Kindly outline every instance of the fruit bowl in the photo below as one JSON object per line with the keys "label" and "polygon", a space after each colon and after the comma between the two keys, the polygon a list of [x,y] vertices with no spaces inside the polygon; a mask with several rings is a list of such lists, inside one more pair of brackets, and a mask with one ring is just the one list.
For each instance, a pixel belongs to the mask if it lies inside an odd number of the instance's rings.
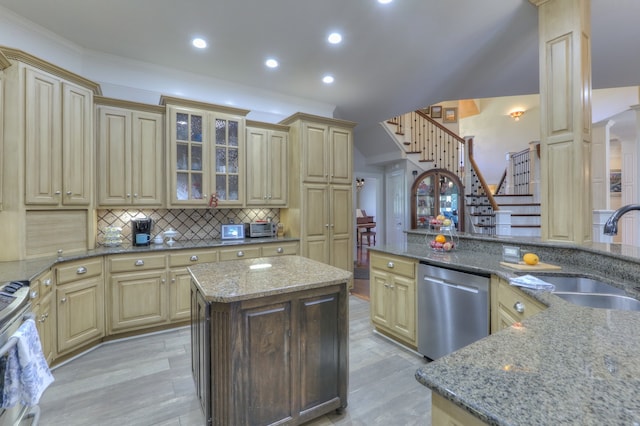
{"label": "fruit bowl", "polygon": [[426,235],[426,241],[429,246],[433,251],[442,252],[449,252],[457,248],[459,239],[453,226],[439,226],[438,229],[439,234],[433,235]]}
{"label": "fruit bowl", "polygon": [[448,252],[453,250],[456,246],[455,242],[451,241],[453,240],[448,240],[443,243],[435,239],[431,239],[429,243],[430,246],[433,251],[442,252]]}

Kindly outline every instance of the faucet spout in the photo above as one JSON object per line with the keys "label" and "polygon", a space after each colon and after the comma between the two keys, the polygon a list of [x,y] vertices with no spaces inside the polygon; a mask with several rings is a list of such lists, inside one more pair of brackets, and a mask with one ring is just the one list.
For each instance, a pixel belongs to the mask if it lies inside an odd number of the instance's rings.
{"label": "faucet spout", "polygon": [[640,204],[631,204],[620,207],[612,214],[607,221],[604,226],[603,233],[609,236],[617,235],[618,229],[618,222],[621,216],[630,211],[635,210],[640,210]]}

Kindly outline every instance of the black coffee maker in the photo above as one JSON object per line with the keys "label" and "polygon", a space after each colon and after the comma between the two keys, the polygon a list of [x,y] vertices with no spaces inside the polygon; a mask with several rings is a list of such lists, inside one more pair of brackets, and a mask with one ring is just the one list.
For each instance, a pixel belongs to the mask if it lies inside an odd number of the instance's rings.
{"label": "black coffee maker", "polygon": [[145,218],[136,218],[131,220],[132,238],[132,244],[135,246],[149,246],[151,241],[151,234],[153,223],[152,219],[144,217]]}

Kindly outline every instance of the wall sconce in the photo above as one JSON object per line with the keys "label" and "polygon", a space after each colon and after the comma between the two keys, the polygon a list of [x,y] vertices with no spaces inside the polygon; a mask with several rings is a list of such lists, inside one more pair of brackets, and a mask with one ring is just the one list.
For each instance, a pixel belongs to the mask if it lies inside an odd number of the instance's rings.
{"label": "wall sconce", "polygon": [[365,179],[363,178],[356,178],[356,187],[357,191],[360,191],[363,187],[365,183]]}
{"label": "wall sconce", "polygon": [[521,110],[517,110],[515,111],[514,111],[509,114],[515,121],[519,121],[520,117],[524,114],[525,111]]}

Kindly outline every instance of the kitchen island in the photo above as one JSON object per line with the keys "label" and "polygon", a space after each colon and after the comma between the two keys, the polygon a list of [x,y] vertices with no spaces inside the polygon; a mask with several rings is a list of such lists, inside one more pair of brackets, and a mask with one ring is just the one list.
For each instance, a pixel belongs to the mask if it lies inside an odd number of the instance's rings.
{"label": "kitchen island", "polygon": [[[416,379],[432,391],[432,408],[434,415],[444,414],[461,425],[491,424],[496,425],[569,424],[573,425],[640,424],[640,399],[637,394],[640,378],[640,312],[588,308],[571,304],[548,292],[521,289],[547,307],[542,312],[428,364],[416,371]],[[400,246],[376,246],[370,250],[422,261],[431,264],[470,272],[487,273],[505,280],[515,276],[517,272],[500,265],[502,244],[513,245],[538,253],[543,261],[562,266],[559,272],[543,272],[535,275],[554,273],[584,276],[607,282],[625,290],[629,296],[639,299],[640,261],[637,248],[594,243],[580,246],[571,244],[481,237],[461,236],[458,250],[446,253],[432,251],[428,246],[424,232],[408,232],[407,244]],[[434,426],[439,421],[434,416]]]}
{"label": "kitchen island", "polygon": [[208,425],[238,425],[301,424],[333,410],[341,410],[347,406],[348,368],[348,287],[352,273],[299,256],[282,256],[199,264],[189,267],[192,278],[191,294],[192,336],[192,368],[198,394]]}

